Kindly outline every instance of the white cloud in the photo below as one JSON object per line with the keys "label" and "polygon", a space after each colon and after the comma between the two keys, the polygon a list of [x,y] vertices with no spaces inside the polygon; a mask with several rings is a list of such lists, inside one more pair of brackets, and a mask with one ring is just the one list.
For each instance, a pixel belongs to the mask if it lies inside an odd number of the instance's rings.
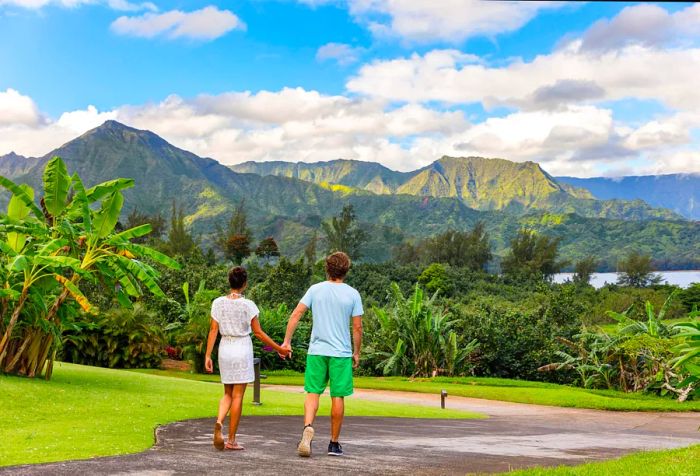
{"label": "white cloud", "polygon": [[439,101],[450,103],[481,103],[487,108],[496,105],[507,105],[522,108],[553,107],[552,100],[556,95],[555,106],[606,99],[615,100],[630,98],[658,100],[670,108],[687,109],[700,107],[700,90],[696,86],[700,71],[700,45],[687,41],[692,37],[700,40],[700,5],[695,5],[671,14],[658,6],[640,5],[626,8],[611,20],[596,24],[577,39],[573,39],[551,53],[539,55],[526,61],[516,57],[506,64],[492,65],[466,59],[463,52],[450,49],[433,50],[421,55],[415,54],[405,58],[375,61],[362,67],[356,77],[348,79],[347,86],[349,91],[393,100],[410,102]]}
{"label": "white cloud", "polygon": [[108,6],[114,10],[123,11],[135,11],[148,10],[154,12],[158,11],[158,8],[153,2],[134,3],[127,0],[108,0]]}
{"label": "white cloud", "polygon": [[4,91],[0,91],[0,126],[15,125],[36,126],[42,122],[42,117],[37,106],[31,98],[21,94],[17,91],[11,88]]}
{"label": "white cloud", "polygon": [[582,50],[602,51],[619,48],[631,44],[641,44],[647,46],[655,46],[676,43],[700,38],[700,5],[693,5],[677,12],[671,13],[657,5],[649,4],[642,4],[624,8],[620,13],[610,20],[604,19],[598,21],[586,31],[582,38]]}
{"label": "white cloud", "polygon": [[364,48],[358,47],[354,47],[350,45],[342,43],[335,43],[331,42],[321,46],[317,51],[316,55],[317,61],[335,60],[339,65],[348,65],[357,62],[364,51]]}
{"label": "white cloud", "polygon": [[188,12],[173,10],[161,13],[146,13],[140,16],[129,17],[123,16],[116,19],[111,25],[111,29],[116,33],[123,35],[148,38],[162,36],[170,39],[185,38],[200,40],[213,40],[235,29],[245,30],[246,26],[234,13],[228,10],[220,10],[215,6],[208,6],[199,10]]}
{"label": "white cloud", "polygon": [[69,8],[74,8],[86,4],[93,4],[104,3],[110,8],[121,11],[139,11],[143,10],[158,11],[157,7],[153,2],[134,3],[127,0],[0,0],[0,6],[13,6],[30,9],[39,9],[48,5],[54,5]]}
{"label": "white cloud", "polygon": [[654,99],[674,108],[700,108],[700,91],[696,86],[700,71],[700,48],[660,50],[638,46],[628,46],[621,50],[592,55],[579,51],[579,43],[547,55],[540,55],[529,61],[515,60],[504,66],[491,66],[480,64],[463,64],[462,53],[452,50],[434,50],[422,56],[415,54],[408,58],[374,62],[362,67],[357,76],[347,81],[347,88],[353,92],[394,100],[411,102],[436,100],[451,103],[482,103],[487,107],[499,104],[521,106],[532,99],[538,90],[564,82],[593,84],[605,92],[600,99],[623,99],[627,98]]}
{"label": "white cloud", "polygon": [[[377,37],[394,37],[413,42],[422,42],[443,41],[453,43],[461,42],[468,38],[483,35],[487,36],[517,30],[531,20],[540,11],[546,9],[559,8],[564,2],[512,2],[469,0],[347,0],[349,10],[358,22],[367,26]],[[313,6],[332,3],[324,0],[299,0]]]}
{"label": "white cloud", "polygon": [[177,146],[228,164],[251,160],[314,161],[347,158],[379,162],[399,170],[409,170],[424,166],[443,155],[500,157],[517,161],[533,160],[541,163],[552,174],[598,175],[602,172],[623,170],[633,159],[638,165],[637,173],[655,168],[679,171],[700,171],[700,161],[693,162],[692,139],[686,131],[700,126],[700,113],[681,113],[654,120],[635,128],[616,122],[612,110],[591,105],[562,107],[548,110],[514,112],[503,117],[491,118],[475,124],[469,123],[462,112],[438,110],[414,103],[396,107],[380,99],[327,95],[298,88],[286,88],[279,91],[233,92],[214,96],[204,95],[189,99],[173,95],[161,102],[120,107],[111,111],[99,111],[93,107],[64,113],[55,121],[41,114],[32,100],[12,90],[0,94],[0,110],[14,110],[16,115],[0,121],[0,154],[13,150],[24,155],[41,155],[108,119],[115,119],[135,127],[152,130]]}

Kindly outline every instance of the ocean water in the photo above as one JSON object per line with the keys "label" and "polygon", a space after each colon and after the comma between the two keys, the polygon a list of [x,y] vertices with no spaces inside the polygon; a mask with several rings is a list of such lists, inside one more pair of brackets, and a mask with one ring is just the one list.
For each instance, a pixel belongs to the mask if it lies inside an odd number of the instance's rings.
{"label": "ocean water", "polygon": [[[676,285],[682,288],[687,288],[693,283],[700,283],[700,270],[685,270],[681,271],[660,271],[655,273],[662,276],[662,281],[672,285]],[[611,272],[606,273],[593,273],[591,283],[595,288],[600,288],[609,283],[611,284],[616,282],[618,277],[617,273]],[[554,282],[561,283],[572,279],[574,273],[559,273],[554,276]]]}

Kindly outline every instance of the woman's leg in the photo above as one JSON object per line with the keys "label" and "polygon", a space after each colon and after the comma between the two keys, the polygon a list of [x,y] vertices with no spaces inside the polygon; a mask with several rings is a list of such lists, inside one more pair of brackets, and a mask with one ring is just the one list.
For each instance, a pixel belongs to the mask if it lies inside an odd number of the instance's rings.
{"label": "woman's leg", "polygon": [[225,418],[228,413],[232,403],[232,397],[234,389],[234,384],[224,384],[225,392],[219,403],[219,407],[217,419],[217,422],[223,424]]}
{"label": "woman's leg", "polygon": [[243,399],[247,384],[237,384],[233,385],[232,401],[230,415],[229,442],[235,442],[235,438],[240,420],[242,409]]}
{"label": "woman's leg", "polygon": [[233,385],[229,384],[224,384],[224,395],[221,399],[219,405],[219,409],[215,426],[214,431],[213,443],[215,448],[219,450],[223,450],[225,446],[223,435],[223,422],[227,413],[228,413],[232,400]]}

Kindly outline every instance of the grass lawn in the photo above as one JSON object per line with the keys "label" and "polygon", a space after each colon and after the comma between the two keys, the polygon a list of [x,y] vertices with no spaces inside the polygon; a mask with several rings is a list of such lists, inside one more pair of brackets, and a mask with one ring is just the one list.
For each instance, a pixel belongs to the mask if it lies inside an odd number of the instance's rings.
{"label": "grass lawn", "polygon": [[573,467],[562,466],[554,468],[537,468],[506,473],[510,476],[588,476],[615,475],[654,476],[694,476],[700,474],[700,444],[687,448],[664,451],[645,452],[633,454],[619,459],[603,462],[591,463]]}
{"label": "grass lawn", "polygon": [[[0,466],[67,460],[137,452],[149,448],[154,442],[154,427],[183,419],[215,416],[222,390],[220,386],[202,382],[125,371],[56,363],[52,381],[4,376],[0,375],[0,406],[2,413],[0,420]],[[484,416],[467,412],[354,400],[348,400],[345,412],[351,416],[372,416],[438,418],[478,418]],[[246,392],[244,415],[303,415],[303,396],[264,390],[262,396],[263,406],[251,406],[252,390]],[[329,399],[323,399],[320,411],[327,414],[329,410]]]}
{"label": "grass lawn", "polygon": [[[455,378],[439,377],[431,379],[411,379],[400,377],[355,377],[355,387],[359,388],[430,393],[438,393],[443,389],[447,390],[449,395],[554,406],[626,411],[700,411],[700,400],[681,403],[671,399],[659,397],[653,395],[633,394],[609,390],[589,390],[573,387],[546,383],[492,378],[475,378],[465,377]],[[282,372],[263,372],[269,377],[262,383],[274,385],[303,385],[303,374],[284,371]],[[218,381],[218,375],[198,375],[185,372],[154,370],[138,370],[150,374],[176,376],[183,378],[210,381]]]}

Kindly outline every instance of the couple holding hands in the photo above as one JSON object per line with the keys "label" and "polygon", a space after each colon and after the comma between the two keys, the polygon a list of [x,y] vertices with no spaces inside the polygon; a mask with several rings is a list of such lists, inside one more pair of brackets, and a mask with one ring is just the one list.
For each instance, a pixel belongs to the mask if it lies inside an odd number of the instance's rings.
{"label": "couple holding hands", "polygon": [[[251,332],[265,344],[272,347],[283,359],[292,354],[291,341],[299,321],[310,308],[312,315],[312,332],[307,355],[304,383],[306,394],[304,409],[304,426],[297,450],[301,457],[311,457],[311,445],[314,435],[313,422],[318,409],[320,396],[330,382],[331,408],[331,433],[328,455],[342,456],[343,452],[339,439],[344,413],[344,397],[353,394],[353,368],[358,367],[362,336],[362,322],[363,308],[359,292],[343,282],[350,268],[350,259],[345,253],[337,252],[326,257],[325,264],[327,280],[310,287],[292,313],[288,323],[284,342],[279,346],[261,328],[256,304],[243,296],[247,283],[247,271],[241,267],[230,269],[228,276],[231,293],[213,300],[211,312],[211,325],[208,337],[206,355],[206,371],[213,372],[211,353],[219,333],[221,337],[218,352],[218,360],[224,394],[220,401],[214,432],[214,446],[220,450],[244,450],[235,437],[241,415],[243,398],[247,384],[254,382],[253,350]],[[223,440],[223,421],[230,411],[229,439]],[[352,321],[352,340],[350,329]]]}

